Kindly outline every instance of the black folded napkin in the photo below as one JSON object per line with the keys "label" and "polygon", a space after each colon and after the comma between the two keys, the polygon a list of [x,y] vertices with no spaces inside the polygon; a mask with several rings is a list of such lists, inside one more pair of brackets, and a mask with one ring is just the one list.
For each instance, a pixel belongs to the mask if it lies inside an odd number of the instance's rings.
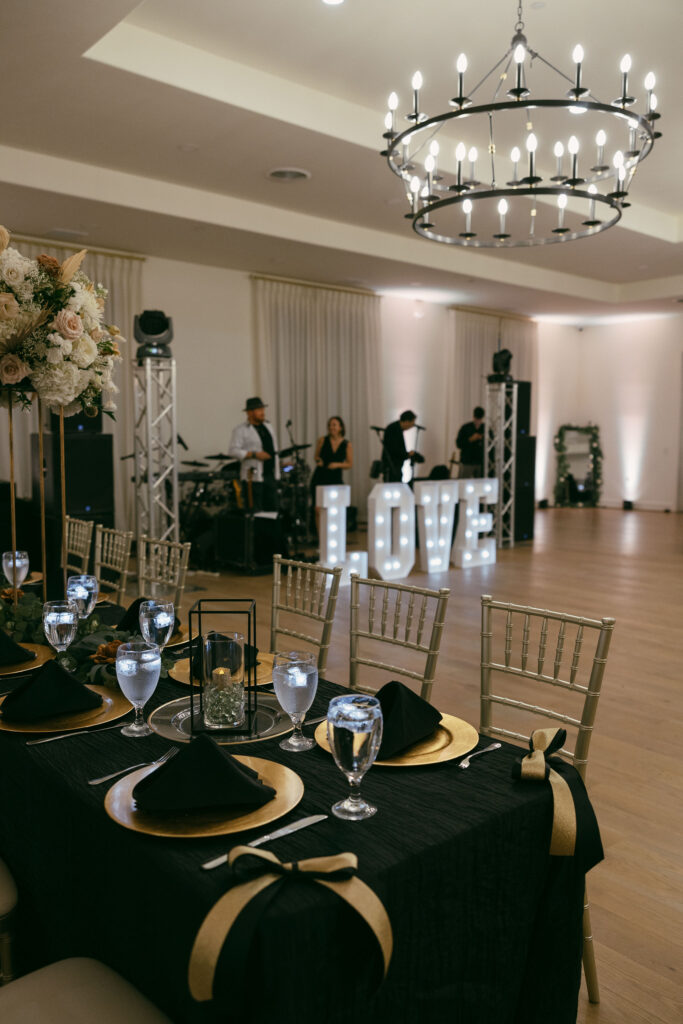
{"label": "black folded napkin", "polygon": [[[153,600],[152,598],[141,596],[130,605],[119,622],[116,627],[119,631],[141,635],[139,616],[140,608],[143,602]],[[176,615],[174,621],[173,635],[181,629],[181,623]]]}
{"label": "black folded napkin", "polygon": [[[209,638],[226,641],[229,664],[226,666],[232,674],[236,673],[241,665],[240,645],[229,637],[219,633],[209,633]],[[192,661],[192,675],[195,680],[203,679],[203,643],[196,645]],[[258,657],[259,649],[250,644],[244,643],[244,667],[245,673],[248,668],[255,668],[258,664]]]}
{"label": "black folded napkin", "polygon": [[53,660],[45,664],[30,677],[13,690],[3,701],[0,712],[4,721],[32,722],[50,718],[64,714],[71,714],[92,709],[102,705],[103,697],[87,688]]}
{"label": "black folded napkin", "polygon": [[259,781],[258,773],[241,764],[210,737],[200,734],[177,754],[139,782],[132,791],[138,807],[145,812],[170,813],[200,811],[223,807],[260,807],[275,797],[275,790]]}
{"label": "black folded napkin", "polygon": [[16,643],[2,630],[0,630],[0,666],[9,666],[33,660],[37,657],[36,653],[27,650]]}
{"label": "black folded napkin", "polygon": [[378,760],[390,759],[406,748],[431,735],[437,727],[442,717],[438,710],[399,681],[394,680],[382,687],[377,694],[382,709],[383,719],[383,736],[378,755]]}

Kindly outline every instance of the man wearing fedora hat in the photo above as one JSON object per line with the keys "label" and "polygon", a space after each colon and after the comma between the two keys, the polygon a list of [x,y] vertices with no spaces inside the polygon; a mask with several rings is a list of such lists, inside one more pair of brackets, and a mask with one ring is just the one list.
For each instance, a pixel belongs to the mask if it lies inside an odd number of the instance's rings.
{"label": "man wearing fedora hat", "polygon": [[278,506],[276,481],[279,477],[279,461],[277,455],[277,443],[274,431],[266,421],[266,405],[259,396],[247,398],[245,409],[247,420],[235,427],[232,433],[229,446],[229,454],[241,460],[240,479],[251,484],[254,511],[276,511]]}

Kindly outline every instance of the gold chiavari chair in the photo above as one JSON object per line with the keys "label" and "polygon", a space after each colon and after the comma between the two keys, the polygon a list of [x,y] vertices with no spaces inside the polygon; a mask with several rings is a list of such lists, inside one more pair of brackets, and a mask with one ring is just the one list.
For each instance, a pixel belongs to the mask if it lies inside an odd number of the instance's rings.
{"label": "gold chiavari chair", "polygon": [[[438,591],[352,576],[350,603],[350,688],[373,694],[377,690],[358,684],[359,665],[406,677],[421,684],[420,695],[430,701],[450,590],[442,587]],[[423,667],[414,669],[393,664],[371,657],[368,650],[370,640],[414,652],[416,661]]]}
{"label": "gold chiavari chair", "polygon": [[[95,530],[94,559],[93,574],[98,580],[101,593],[110,591],[119,605],[124,604],[133,535],[132,531],[121,531],[104,527],[96,523]],[[106,570],[109,576],[114,575],[115,579],[103,578],[102,571]]]}
{"label": "gold chiavari chair", "polygon": [[79,574],[87,574],[89,562],[94,522],[82,520],[66,515],[66,570]]}
{"label": "gold chiavari chair", "polygon": [[[276,651],[279,636],[306,643],[318,649],[317,665],[319,673],[323,674],[326,667],[335,612],[342,571],[341,567],[331,568],[285,559],[277,553],[273,559],[274,565],[271,619],[271,651]],[[320,633],[303,632],[304,625],[309,631],[314,623],[319,624]],[[302,621],[300,630],[293,627],[292,621]],[[282,619],[287,615],[287,625]]]}
{"label": "gold chiavari chair", "polygon": [[0,988],[0,1020],[5,1024],[66,1024],[122,1024],[171,1024],[170,1019],[158,1009],[122,977],[100,962],[87,958],[70,958],[53,963],[24,976]]}
{"label": "gold chiavari chair", "polygon": [[138,595],[147,594],[151,597],[159,596],[159,592],[173,601],[177,612],[182,599],[191,546],[191,542],[181,543],[158,540],[143,535],[138,543],[137,557],[138,561]]}
{"label": "gold chiavari chair", "polygon": [[11,981],[14,976],[13,972],[12,951],[12,933],[13,919],[17,901],[17,890],[14,880],[4,862],[0,859],[0,985],[4,985]]}
{"label": "gold chiavari chair", "polygon": [[[480,734],[527,743],[537,717],[547,718],[567,728],[573,738],[573,749],[563,749],[559,752],[570,760],[584,780],[598,703],[615,620],[609,616],[598,620],[494,600],[488,595],[482,596]],[[589,1000],[594,1003],[600,1002],[588,900],[586,892],[583,921],[583,963]],[[522,714],[528,733],[493,725],[494,709],[519,721]],[[554,709],[538,703],[538,683],[555,688]],[[494,672],[498,688],[498,674],[514,679],[510,693],[493,692]],[[583,665],[580,658],[590,639],[595,641],[590,665]],[[581,709],[579,718],[569,712],[570,705],[578,703]]]}

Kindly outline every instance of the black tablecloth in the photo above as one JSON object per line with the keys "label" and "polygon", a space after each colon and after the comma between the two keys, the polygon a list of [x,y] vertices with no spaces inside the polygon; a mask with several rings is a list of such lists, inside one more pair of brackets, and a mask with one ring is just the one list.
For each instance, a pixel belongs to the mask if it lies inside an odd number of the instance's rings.
{"label": "black tablecloth", "polygon": [[[383,900],[394,927],[394,954],[387,980],[376,996],[369,995],[377,964],[375,947],[348,906],[320,886],[291,885],[272,904],[252,946],[239,997],[246,1006],[234,1017],[235,995],[220,985],[214,1006],[196,1006],[187,992],[187,970],[193,939],[207,911],[230,885],[228,867],[202,872],[200,863],[268,829],[213,839],[170,840],[132,833],[111,821],[102,807],[107,786],[89,787],[86,779],[158,756],[171,744],[158,735],[132,741],[114,730],[26,748],[25,737],[0,733],[0,851],[16,878],[20,890],[19,954],[26,969],[64,956],[92,955],[114,967],[181,1024],[236,1020],[243,1024],[324,1020],[337,1024],[431,1022],[460,1024],[570,1024],[575,1021],[580,973],[583,873],[573,859],[548,857],[552,812],[550,786],[512,781],[509,771],[520,750],[507,744],[461,771],[455,762],[413,769],[370,769],[362,790],[379,808],[372,820],[348,824],[333,818],[268,845],[282,861],[352,851],[359,857],[359,874]],[[283,762],[299,773],[305,784],[304,800],[277,825],[328,809],[346,790],[346,781],[322,749],[295,755],[280,751],[274,739],[230,749]],[[146,710],[187,693],[187,687],[164,681]],[[322,713],[338,688],[322,681],[310,718]]]}

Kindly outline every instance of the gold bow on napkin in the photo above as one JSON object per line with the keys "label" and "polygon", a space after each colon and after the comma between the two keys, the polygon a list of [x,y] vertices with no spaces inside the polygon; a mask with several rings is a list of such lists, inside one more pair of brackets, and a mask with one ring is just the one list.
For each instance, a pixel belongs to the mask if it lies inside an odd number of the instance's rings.
{"label": "gold bow on napkin", "polygon": [[228,862],[241,882],[224,894],[207,914],[196,936],[190,958],[188,980],[191,993],[195,1000],[202,1002],[212,999],[214,979],[218,957],[239,914],[253,898],[272,885],[293,880],[316,882],[340,896],[358,913],[371,930],[379,946],[383,962],[383,977],[386,977],[392,953],[393,939],[390,921],[382,903],[373,891],[355,875],[358,862],[355,854],[347,853],[283,864],[273,853],[240,845],[230,852]]}
{"label": "gold bow on napkin", "polygon": [[565,779],[552,769],[545,758],[558,750],[566,740],[566,729],[543,729],[533,731],[529,741],[530,751],[513,769],[513,773],[522,780],[535,781],[543,781],[547,779],[551,785],[554,809],[550,849],[550,854],[557,856],[574,856],[577,830],[575,803],[571,791]]}

